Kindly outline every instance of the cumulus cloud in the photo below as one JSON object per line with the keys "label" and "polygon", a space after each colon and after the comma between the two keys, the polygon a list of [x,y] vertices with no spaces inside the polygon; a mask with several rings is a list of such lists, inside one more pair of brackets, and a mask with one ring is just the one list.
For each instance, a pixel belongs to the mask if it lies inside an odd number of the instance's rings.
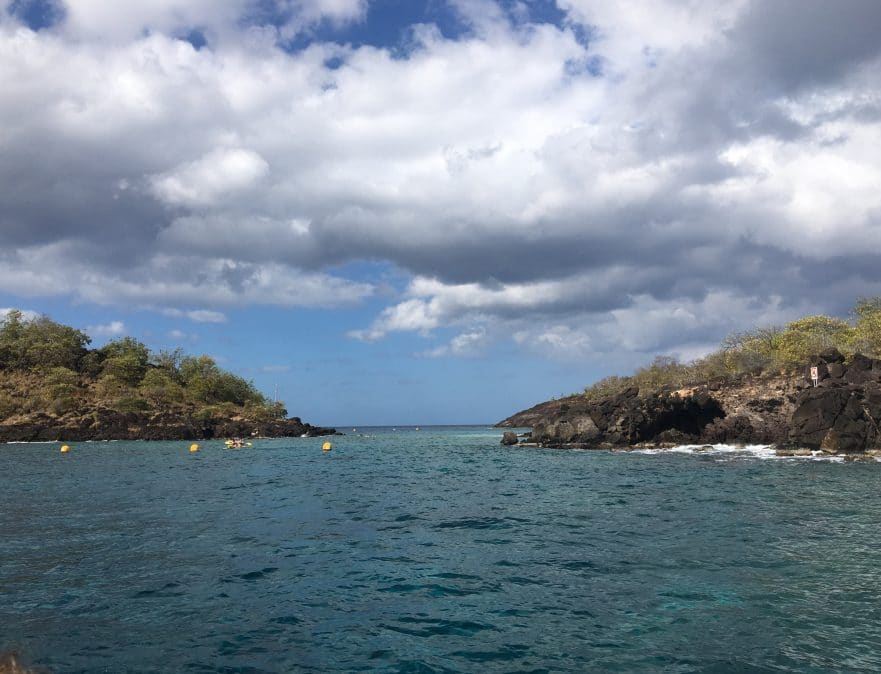
{"label": "cumulus cloud", "polygon": [[269,172],[269,165],[258,153],[240,148],[214,150],[196,160],[177,167],[170,172],[154,176],[150,180],[154,193],[164,202],[174,205],[202,206],[215,205],[218,200],[231,196],[255,184]]}
{"label": "cumulus cloud", "polygon": [[183,341],[196,342],[199,338],[197,334],[192,333],[188,333],[179,329],[174,329],[168,332],[168,337],[174,340],[179,341]]}
{"label": "cumulus cloud", "polygon": [[85,329],[88,335],[95,336],[112,337],[122,335],[126,332],[126,328],[124,322],[120,321],[111,321],[110,323],[89,326]]}
{"label": "cumulus cloud", "polygon": [[467,357],[474,357],[481,354],[487,342],[487,334],[485,329],[482,328],[462,333],[452,338],[448,344],[426,351],[423,355],[430,358],[437,358],[446,356]]}
{"label": "cumulus cloud", "polygon": [[234,31],[243,25],[259,27],[276,26],[283,35],[290,36],[319,21],[345,22],[362,18],[366,10],[366,0],[275,0],[270,3],[251,0],[157,0],[141,3],[122,3],[110,0],[55,0],[62,18],[61,28],[66,34],[80,39],[131,40],[149,32],[176,34],[194,29],[203,30],[214,36],[234,37]]}
{"label": "cumulus cloud", "polygon": [[[350,335],[376,341],[395,331],[427,335],[450,328],[463,338],[428,351],[437,356],[463,354],[510,336],[522,347],[573,359],[616,349],[696,352],[739,322],[783,321],[797,310],[842,311],[856,296],[881,292],[876,270],[881,260],[881,164],[875,151],[881,141],[881,7],[870,0],[685,3],[668,0],[558,0],[561,24],[535,23],[492,0],[457,0],[449,5],[466,28],[453,38],[426,24],[412,27],[405,50],[312,41],[299,50],[285,50],[285,40],[323,21],[332,25],[364,19],[369,5],[361,0],[186,2],[166,0],[131,8],[100,0],[65,1],[63,18],[49,30],[31,31],[13,16],[0,22],[0,291],[25,297],[64,293],[88,302],[171,308],[196,321],[191,306],[212,313],[246,302],[286,306],[342,306],[376,295],[375,282],[344,273],[345,263],[362,260],[389,264],[410,277],[403,293]],[[199,50],[181,36],[194,29],[204,32],[208,43]]]}
{"label": "cumulus cloud", "polygon": [[167,308],[162,310],[163,314],[174,317],[184,317],[195,322],[204,323],[223,323],[227,321],[227,317],[224,313],[217,311],[201,309],[193,310],[182,310],[174,308]]}

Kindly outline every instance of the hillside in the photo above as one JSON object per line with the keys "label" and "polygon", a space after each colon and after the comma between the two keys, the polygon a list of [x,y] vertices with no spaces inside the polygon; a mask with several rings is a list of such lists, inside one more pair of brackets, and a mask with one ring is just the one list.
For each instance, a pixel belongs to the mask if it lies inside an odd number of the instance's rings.
{"label": "hillside", "polygon": [[881,452],[881,298],[859,300],[849,321],[826,316],[805,317],[785,326],[760,328],[728,337],[718,351],[686,365],[670,357],[661,357],[631,376],[605,378],[579,394],[533,406],[498,423],[502,427],[532,426],[530,443],[550,447],[623,447],[704,443],[756,443],[776,445],[781,453],[812,451],[849,454]]}
{"label": "hillside", "polygon": [[577,404],[582,398],[582,396],[574,395],[539,403],[525,410],[520,411],[496,424],[496,427],[505,428],[516,428],[533,427],[543,419],[553,416],[568,409],[573,404]]}
{"label": "hillside", "polygon": [[[835,349],[829,349],[809,360],[802,371],[743,375],[716,386],[700,386],[677,390],[644,390],[634,387],[598,397],[573,397],[551,407],[544,407],[542,415],[534,420],[529,444],[545,447],[570,448],[619,448],[692,444],[768,444],[776,446],[780,454],[812,453],[881,455],[881,360],[856,354],[849,359]],[[811,376],[814,367],[817,374],[816,386]]]}
{"label": "hillside", "polygon": [[16,441],[141,439],[150,440],[203,439],[217,437],[326,435],[335,430],[314,427],[288,415],[283,403],[267,400],[250,382],[222,369],[208,356],[187,356],[179,349],[154,353],[137,340],[127,337],[115,340],[98,349],[89,349],[90,337],[83,332],[42,317],[28,321],[20,312],[12,309],[0,323],[0,442]]}

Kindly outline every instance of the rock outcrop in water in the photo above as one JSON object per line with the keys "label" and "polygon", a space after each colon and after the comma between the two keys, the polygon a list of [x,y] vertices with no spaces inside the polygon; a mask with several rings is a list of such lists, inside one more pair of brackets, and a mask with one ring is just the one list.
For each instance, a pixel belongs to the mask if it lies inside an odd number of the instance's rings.
{"label": "rock outcrop in water", "polygon": [[[751,443],[776,445],[781,452],[807,450],[839,454],[856,454],[881,449],[881,361],[857,354],[848,361],[836,349],[830,349],[811,359],[802,372],[767,375],[745,375],[724,384],[676,390],[641,391],[633,387],[595,400],[575,396],[545,403],[513,416],[498,424],[504,427],[533,426],[529,443],[547,447],[621,448],[647,445],[664,446],[679,444]],[[810,375],[813,367],[817,368],[818,381],[815,387]]]}

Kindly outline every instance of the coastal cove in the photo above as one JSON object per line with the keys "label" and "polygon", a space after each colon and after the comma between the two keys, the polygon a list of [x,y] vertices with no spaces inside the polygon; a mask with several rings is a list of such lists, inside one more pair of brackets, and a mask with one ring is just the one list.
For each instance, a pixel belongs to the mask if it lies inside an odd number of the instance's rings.
{"label": "coastal cove", "polygon": [[320,438],[261,440],[248,450],[226,450],[220,441],[204,442],[196,455],[180,442],[74,443],[69,455],[59,455],[56,443],[0,445],[0,467],[8,485],[0,494],[0,588],[0,643],[17,648],[31,662],[55,672],[290,671],[455,672],[564,671],[871,671],[881,668],[880,595],[874,576],[881,554],[874,541],[880,514],[881,471],[875,465],[779,458],[734,451],[700,454],[538,450],[500,447],[498,430],[482,426],[411,429],[367,429],[335,438],[333,452],[323,453]]}

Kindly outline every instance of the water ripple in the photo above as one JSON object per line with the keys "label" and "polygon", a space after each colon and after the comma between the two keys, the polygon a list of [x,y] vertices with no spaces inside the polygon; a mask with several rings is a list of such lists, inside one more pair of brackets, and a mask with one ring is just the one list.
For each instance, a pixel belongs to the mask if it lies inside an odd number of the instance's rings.
{"label": "water ripple", "polygon": [[482,672],[881,672],[881,546],[877,545],[881,506],[881,465],[772,458],[764,447],[636,453],[574,452],[501,448],[495,429],[424,429],[418,433],[386,430],[336,438],[332,455],[321,452],[321,439],[257,441],[251,450],[231,453],[207,441],[195,457],[180,443],[92,443],[74,447],[74,461],[62,461],[53,445],[0,445],[0,594],[0,650],[11,645],[50,672],[252,672]]}

